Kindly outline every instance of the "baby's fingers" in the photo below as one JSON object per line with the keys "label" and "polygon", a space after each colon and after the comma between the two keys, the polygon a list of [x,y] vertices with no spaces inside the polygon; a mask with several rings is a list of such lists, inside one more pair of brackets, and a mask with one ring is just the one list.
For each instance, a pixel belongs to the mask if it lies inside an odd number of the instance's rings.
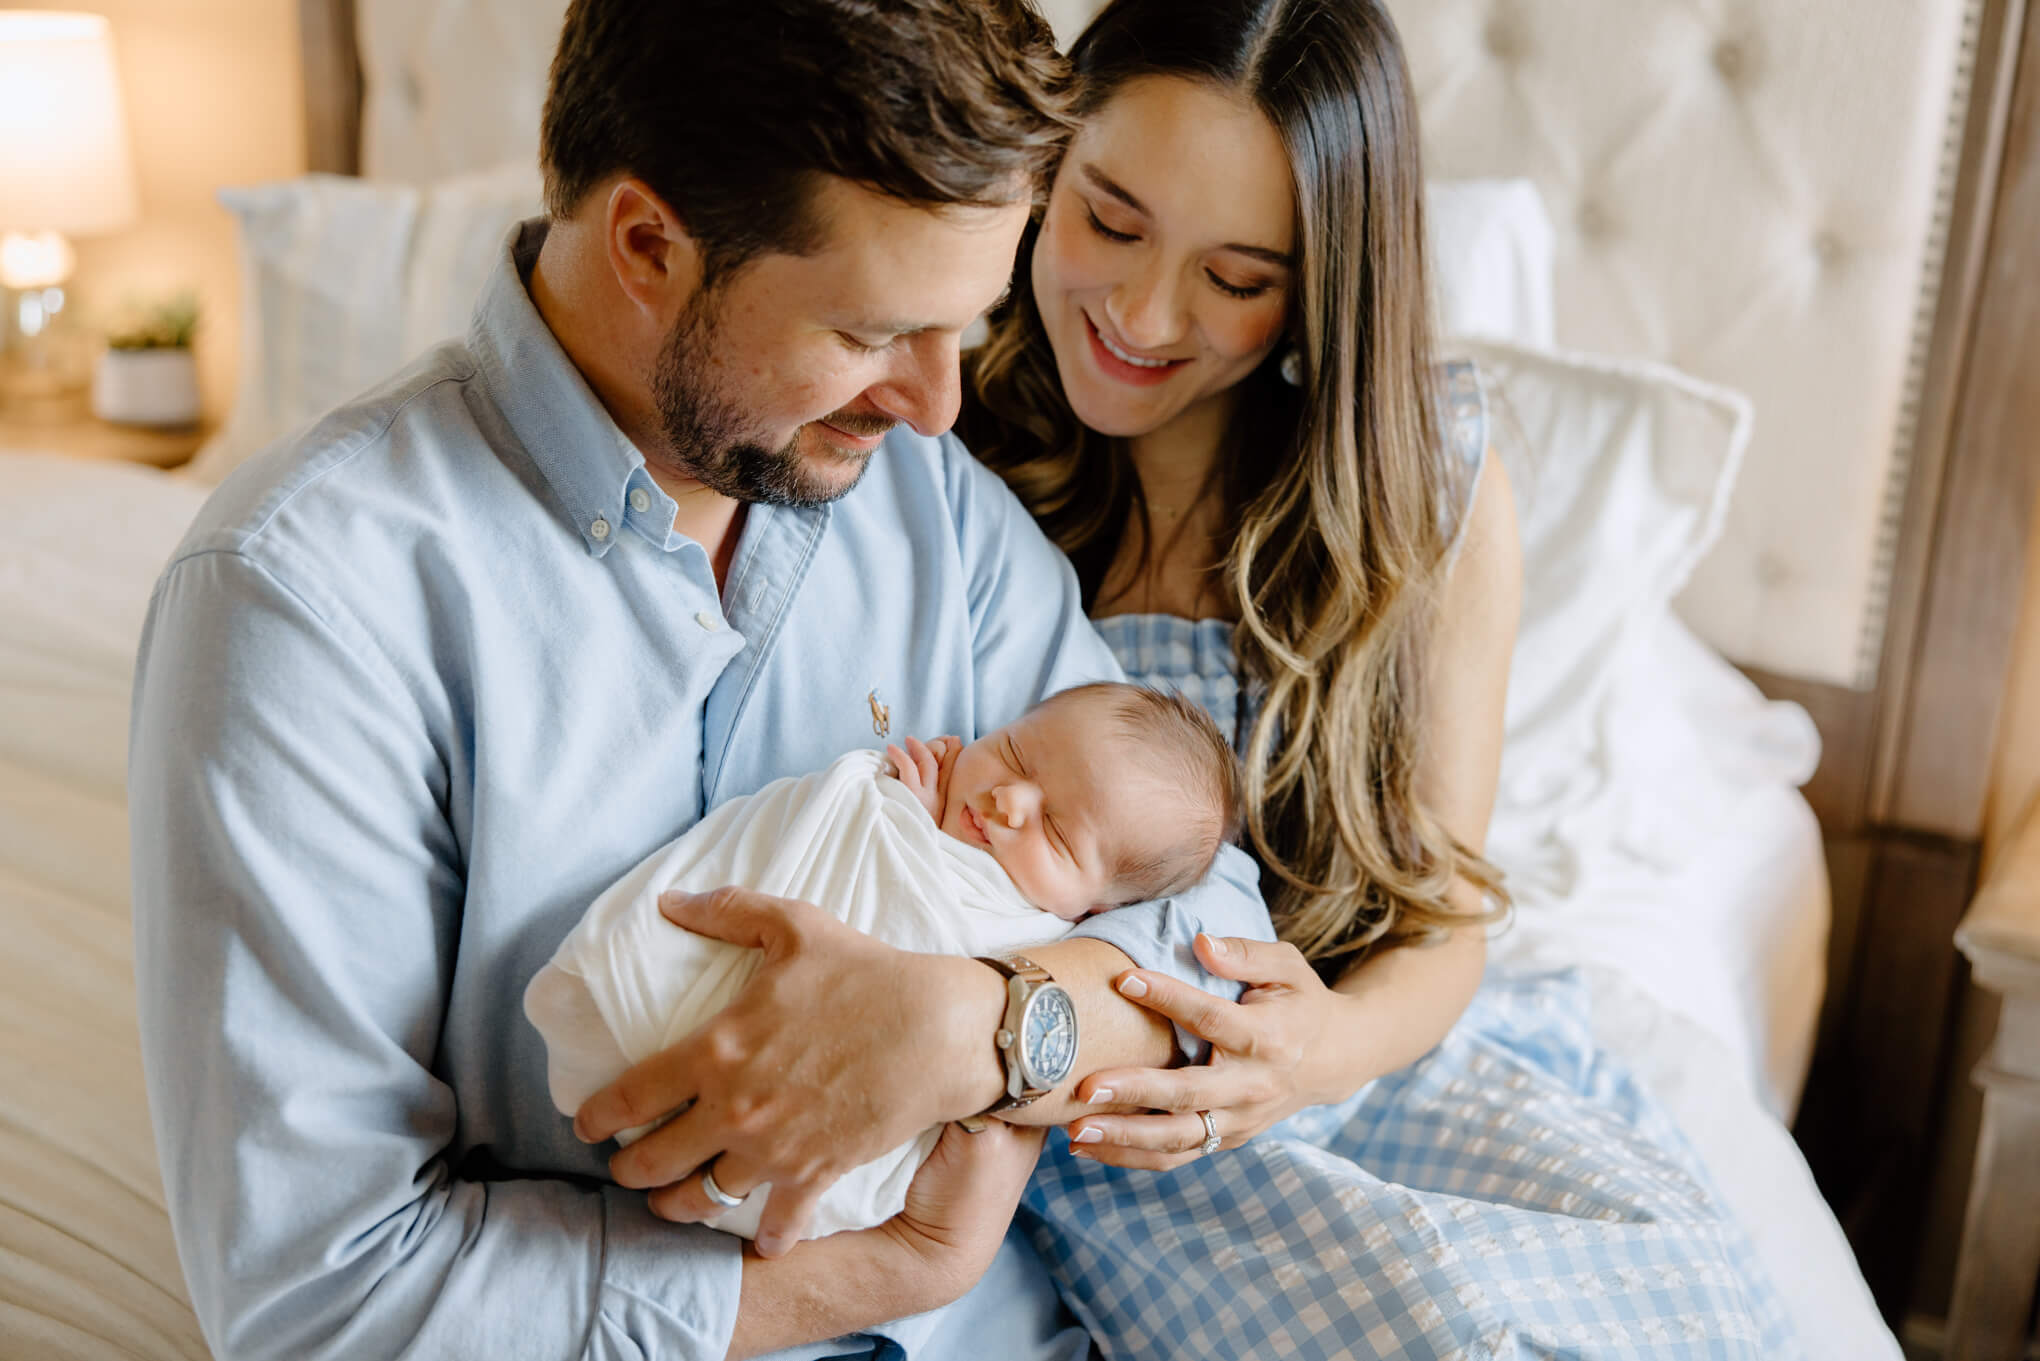
{"label": "baby's fingers", "polygon": [[939,769],[939,761],[936,753],[917,738],[910,736],[906,738],[906,748],[909,755],[914,761],[922,783],[926,786],[932,788],[936,781]]}
{"label": "baby's fingers", "polygon": [[889,744],[885,749],[888,759],[891,763],[893,774],[912,789],[918,781],[918,771],[907,753],[899,745]]}

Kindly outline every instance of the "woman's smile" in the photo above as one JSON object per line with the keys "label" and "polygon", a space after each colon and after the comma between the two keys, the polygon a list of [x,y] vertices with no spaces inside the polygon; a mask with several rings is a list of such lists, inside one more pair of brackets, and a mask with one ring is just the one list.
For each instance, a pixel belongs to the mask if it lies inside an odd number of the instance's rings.
{"label": "woman's smile", "polygon": [[1083,317],[1094,363],[1109,378],[1135,386],[1146,387],[1164,382],[1189,363],[1188,359],[1151,358],[1142,356],[1116,343],[1099,328],[1087,312],[1083,312]]}

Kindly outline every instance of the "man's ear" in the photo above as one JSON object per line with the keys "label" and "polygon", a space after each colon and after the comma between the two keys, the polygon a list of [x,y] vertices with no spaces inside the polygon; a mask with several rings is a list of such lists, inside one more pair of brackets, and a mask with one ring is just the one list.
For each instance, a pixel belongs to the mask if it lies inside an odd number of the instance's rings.
{"label": "man's ear", "polygon": [[663,324],[698,290],[701,280],[702,253],[674,208],[640,179],[624,175],[609,188],[605,203],[604,229],[608,260],[622,293]]}

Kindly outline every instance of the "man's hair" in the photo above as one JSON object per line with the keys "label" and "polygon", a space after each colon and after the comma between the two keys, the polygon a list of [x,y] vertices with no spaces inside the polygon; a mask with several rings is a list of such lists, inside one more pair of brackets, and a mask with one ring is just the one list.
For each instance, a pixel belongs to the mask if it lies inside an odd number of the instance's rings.
{"label": "man's hair", "polygon": [[1206,877],[1221,845],[1237,841],[1244,814],[1238,758],[1212,718],[1201,706],[1178,695],[1139,684],[1101,682],[1074,687],[1051,696],[1045,703],[1095,702],[1107,705],[1126,757],[1126,773],[1142,781],[1142,789],[1161,788],[1181,797],[1186,816],[1154,819],[1152,827],[1162,835],[1120,846],[1113,870],[1113,887],[1120,902],[1148,901],[1187,890]]}
{"label": "man's hair", "polygon": [[708,282],[763,252],[804,254],[820,248],[827,227],[810,208],[818,176],[836,176],[918,206],[998,206],[1035,193],[1072,126],[1064,109],[1065,67],[1047,23],[1025,0],[572,0],[552,66],[541,136],[548,213],[557,221],[571,215],[590,191],[617,172],[637,176],[677,211],[702,252]]}

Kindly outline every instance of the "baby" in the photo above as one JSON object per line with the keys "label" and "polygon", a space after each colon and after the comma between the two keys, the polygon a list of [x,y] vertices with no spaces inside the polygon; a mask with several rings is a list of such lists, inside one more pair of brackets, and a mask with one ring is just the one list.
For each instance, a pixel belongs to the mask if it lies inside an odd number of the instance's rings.
{"label": "baby", "polygon": [[1200,707],[1162,692],[1128,684],[1097,683],[1058,693],[1015,722],[966,747],[954,736],[886,748],[894,776],[921,801],[942,833],[991,855],[1026,902],[1069,923],[1106,908],[1165,897],[1192,887],[1208,872],[1220,844],[1236,836],[1240,817],[1237,766],[1220,732]]}
{"label": "baby", "polygon": [[[1103,682],[1058,692],[1009,725],[967,745],[952,737],[888,748],[891,764],[873,751],[852,752],[811,776],[782,779],[723,805],[602,893],[526,990],[524,1009],[547,1043],[549,1090],[556,1108],[568,1115],[628,1068],[677,1042],[731,1001],[757,968],[762,953],[672,926],[657,910],[661,892],[737,885],[817,904],[849,924],[903,949],[975,955],[1004,954],[1046,944],[1090,912],[1179,893],[1204,878],[1221,844],[1237,835],[1241,804],[1236,759],[1208,715],[1185,700],[1143,687]],[[939,1127],[844,1176],[820,1199],[809,1233],[812,1237],[878,1224],[901,1210],[908,1185],[940,1135]],[[769,1187],[709,1222],[753,1237]]]}

